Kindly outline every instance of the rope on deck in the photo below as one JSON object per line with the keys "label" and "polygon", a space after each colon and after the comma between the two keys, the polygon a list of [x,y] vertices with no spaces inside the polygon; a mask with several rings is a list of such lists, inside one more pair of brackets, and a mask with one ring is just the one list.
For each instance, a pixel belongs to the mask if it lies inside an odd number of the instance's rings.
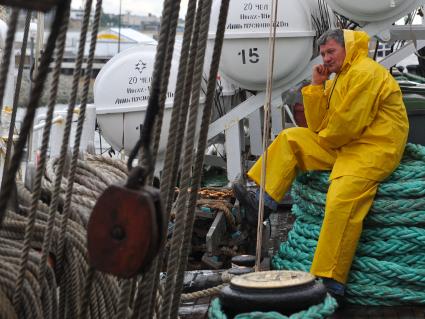
{"label": "rope on deck", "polygon": [[[347,287],[347,301],[354,304],[365,305],[382,305],[387,306],[413,304],[425,305],[425,256],[423,245],[425,238],[425,169],[425,147],[408,143],[400,166],[385,182],[381,183],[373,205],[364,223],[364,228],[352,267]],[[324,214],[329,173],[312,172],[301,175],[293,185],[292,192],[294,203],[292,213],[298,218],[288,236],[287,242],[282,243],[278,253],[272,260],[273,268],[309,271],[317,243]]]}
{"label": "rope on deck", "polygon": [[[240,314],[234,317],[234,319],[319,319],[326,318],[333,314],[338,306],[336,300],[328,294],[323,303],[311,307],[307,310],[297,313],[293,314],[289,317],[276,312],[270,312],[266,313],[258,312]],[[212,303],[209,310],[209,319],[228,319],[227,315],[223,311],[219,299],[215,299]]]}
{"label": "rope on deck", "polygon": [[86,155],[85,161],[78,161],[76,180],[74,185],[79,192],[72,195],[72,203],[73,208],[67,229],[63,270],[66,275],[60,287],[58,284],[56,256],[60,253],[59,238],[61,234],[61,229],[63,214],[61,214],[68,178],[62,179],[60,202],[52,228],[51,243],[48,253],[48,260],[42,277],[39,272],[45,235],[50,220],[49,213],[50,209],[48,201],[52,198],[53,189],[46,187],[52,184],[53,175],[58,168],[58,160],[51,160],[47,165],[45,183],[42,191],[45,202],[39,201],[37,205],[38,209],[35,213],[35,220],[26,268],[22,282],[22,289],[20,307],[11,307],[16,288],[16,278],[20,270],[21,252],[25,244],[25,232],[28,222],[33,196],[22,184],[18,184],[18,192],[20,207],[18,212],[7,211],[3,226],[0,230],[0,318],[62,318],[59,314],[58,288],[63,296],[64,306],[64,318],[74,318],[73,314],[83,311],[87,318],[114,318],[119,311],[124,312],[128,316],[132,311],[131,307],[119,310],[120,287],[119,282],[115,277],[96,272],[89,273],[92,277],[92,286],[88,295],[86,291],[87,273],[89,268],[86,244],[86,209],[79,209],[83,206],[75,206],[74,203],[92,202],[92,196],[99,196],[106,187],[112,183],[118,183],[125,180],[127,170],[125,163],[100,156]]}

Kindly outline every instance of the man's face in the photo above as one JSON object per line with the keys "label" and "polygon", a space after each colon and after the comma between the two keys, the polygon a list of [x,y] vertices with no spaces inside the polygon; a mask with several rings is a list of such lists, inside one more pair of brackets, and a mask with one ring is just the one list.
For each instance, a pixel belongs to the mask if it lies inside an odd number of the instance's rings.
{"label": "man's face", "polygon": [[320,46],[320,53],[323,59],[324,66],[328,69],[330,73],[337,73],[341,71],[346,55],[345,48],[333,39],[329,39],[325,44]]}

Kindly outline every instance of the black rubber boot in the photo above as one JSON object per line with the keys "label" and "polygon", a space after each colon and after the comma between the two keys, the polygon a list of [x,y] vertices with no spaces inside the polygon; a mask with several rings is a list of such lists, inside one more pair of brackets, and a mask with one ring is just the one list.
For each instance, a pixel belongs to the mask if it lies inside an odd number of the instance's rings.
{"label": "black rubber boot", "polygon": [[[242,184],[238,183],[234,183],[232,186],[233,191],[236,198],[240,203],[240,204],[245,210],[245,215],[248,223],[252,225],[257,225],[258,218],[258,214],[259,202],[256,195],[253,191],[248,191]],[[272,211],[271,209],[265,206],[264,209],[264,219],[267,219]]]}
{"label": "black rubber boot", "polygon": [[340,309],[344,307],[346,303],[345,294],[345,285],[331,278],[322,278],[323,283],[325,286],[329,294],[337,300]]}

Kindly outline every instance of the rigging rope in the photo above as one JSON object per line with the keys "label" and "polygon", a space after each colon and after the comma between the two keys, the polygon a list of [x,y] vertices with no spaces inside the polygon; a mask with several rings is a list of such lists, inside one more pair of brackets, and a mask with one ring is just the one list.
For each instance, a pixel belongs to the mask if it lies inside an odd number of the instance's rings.
{"label": "rigging rope", "polygon": [[181,253],[180,262],[178,266],[174,297],[171,312],[172,317],[176,317],[178,312],[178,307],[180,303],[180,296],[182,292],[184,275],[186,269],[191,246],[191,242],[195,218],[195,209],[197,202],[199,188],[201,183],[202,171],[207,143],[208,131],[211,118],[214,99],[217,82],[217,77],[222,49],[224,38],[225,29],[229,7],[230,0],[222,0],[218,21],[210,71],[207,87],[206,100],[203,113],[198,141],[197,149],[194,160],[193,177],[192,176],[186,219],[183,241],[181,248]]}
{"label": "rigging rope", "polygon": [[[194,64],[198,50],[198,45],[199,29],[202,11],[202,0],[198,4],[198,11],[196,14],[196,0],[191,0],[188,5],[188,9],[186,19],[186,27],[184,35],[182,49],[186,48],[181,54],[176,93],[170,129],[169,138],[167,142],[167,149],[163,175],[163,181],[161,181],[161,195],[165,201],[165,207],[167,215],[167,219],[169,219],[171,207],[174,197],[172,196],[177,179],[177,172],[179,165],[182,145],[190,99],[190,92],[193,84]],[[143,298],[142,310],[149,306],[150,310],[148,318],[152,316],[152,309],[153,301],[156,297],[156,290],[158,289],[159,273],[162,270],[164,250],[157,256],[157,261],[153,263],[154,272],[147,272],[147,276],[142,285],[142,291],[149,291],[150,298]],[[144,316],[148,313],[142,313]],[[152,286],[151,282],[155,283]]]}
{"label": "rigging rope", "polygon": [[141,132],[141,136],[132,150],[129,156],[128,163],[128,167],[131,172],[133,166],[133,162],[142,147],[143,148],[145,161],[147,164],[147,171],[151,172],[154,167],[150,145],[152,138],[152,133],[159,110],[160,97],[163,83],[168,83],[168,79],[163,79],[164,74],[168,73],[165,69],[169,67],[164,64],[168,63],[167,59],[168,47],[170,44],[171,22],[173,21],[174,9],[180,6],[181,0],[165,0],[163,10],[161,28],[156,54],[149,99],[144,121]]}
{"label": "rigging rope", "polygon": [[[188,8],[185,21],[185,28],[178,71],[174,102],[170,123],[177,123],[177,125],[171,125],[167,143],[166,153],[160,191],[166,211],[167,219],[169,219],[171,207],[174,198],[172,194],[176,183],[178,163],[176,168],[175,165],[181,152],[181,148],[184,132],[183,128],[186,122],[188,106],[189,103],[183,103],[184,98],[189,95],[190,89],[184,89],[192,84],[193,71],[189,72],[187,68],[193,68],[193,64],[188,63],[194,59],[189,58],[189,53],[192,55],[196,54],[196,48],[191,47],[192,36],[196,37],[198,33],[194,28],[197,0],[190,0],[188,4]],[[159,272],[162,270],[164,249],[152,264],[150,271],[147,272],[136,297],[136,309],[145,309],[150,308],[149,313],[143,313],[146,318],[150,318],[152,311],[152,305],[157,293],[159,278]],[[136,319],[136,311],[132,318]],[[194,45],[197,46],[197,41],[194,41]],[[190,85],[185,84],[188,81]],[[198,20],[197,26],[200,24]],[[173,169],[177,170],[174,173]]]}
{"label": "rigging rope", "polygon": [[[89,88],[91,78],[99,25],[102,9],[102,0],[97,0],[95,9],[94,20],[92,26],[91,38],[88,58],[87,59],[87,66],[85,72],[85,78],[83,88],[82,98],[75,137],[74,145],[69,173],[68,174],[68,180],[63,211],[63,215],[61,227],[61,234],[58,245],[59,253],[57,257],[58,269],[60,281],[64,275],[61,270],[66,242],[66,233],[68,225],[68,220],[71,215],[71,209],[70,209],[73,193],[73,189],[78,162],[78,158],[80,154],[80,145],[88,98]],[[91,5],[91,1],[86,1],[90,3],[87,5],[85,14],[88,15],[87,21],[87,25],[83,25],[80,41],[80,48],[82,49],[81,62],[83,60],[86,36],[90,19]],[[74,108],[76,100],[75,100],[78,89],[78,80],[81,74],[81,65],[78,74],[75,75],[74,79],[75,81],[73,89],[75,89],[75,95],[72,96],[67,120],[69,120],[71,125],[72,118],[71,109]],[[64,141],[63,146],[63,151],[68,143]],[[79,315],[77,308],[75,311],[75,316]],[[61,155],[66,155],[65,151]]]}
{"label": "rigging rope", "polygon": [[[3,185],[0,192],[0,224],[5,215],[10,196],[15,186],[15,177],[18,170],[19,170],[24,153],[24,149],[27,142],[28,136],[31,130],[38,105],[49,69],[49,67],[55,48],[56,42],[60,32],[64,17],[70,5],[70,1],[61,1],[57,8],[48,41],[43,55],[41,61],[35,84],[32,89],[30,100],[28,104],[27,109],[21,128],[19,139],[16,145],[16,149],[14,153],[2,185]],[[0,83],[0,92],[2,91],[1,87],[6,84],[3,77]],[[14,34],[12,36],[6,40],[13,42]],[[4,90],[1,94],[4,94]]]}
{"label": "rigging rope", "polygon": [[[403,158],[399,167],[385,182],[381,183],[373,205],[364,223],[364,228],[352,267],[347,287],[347,300],[351,303],[363,305],[386,305],[425,304],[425,294],[423,293],[425,256],[423,252],[423,240],[425,236],[425,203],[423,199],[425,147],[418,145],[408,144]],[[323,216],[329,174],[313,172],[301,175],[293,185],[292,194],[294,200],[293,213],[297,218],[287,242],[282,244],[277,255],[273,259],[273,267],[277,269],[294,269],[308,271],[311,263],[319,234]]]}
{"label": "rigging rope", "polygon": [[270,109],[272,101],[273,81],[274,72],[275,54],[276,35],[277,25],[278,0],[272,0],[272,13],[270,16],[270,25],[269,48],[268,73],[266,92],[266,99],[264,107],[264,120],[263,143],[262,147],[263,149],[263,156],[261,172],[259,207],[257,227],[256,261],[255,266],[255,271],[260,271],[263,234],[264,204],[264,191],[266,183],[266,166],[268,154],[268,148],[270,136],[270,121],[271,111]]}
{"label": "rigging rope", "polygon": [[[18,72],[17,76],[13,102],[13,108],[10,122],[5,159],[4,162],[4,167],[8,166],[12,150],[13,136],[15,131],[15,127],[16,117],[21,89],[23,72],[25,61],[27,47],[28,41],[29,33],[32,11],[27,11],[26,19],[25,22],[23,40],[20,53],[20,58]],[[7,169],[3,169],[2,179],[4,181]]]}
{"label": "rigging rope", "polygon": [[[248,313],[244,314],[240,314],[234,317],[234,319],[318,319],[327,318],[333,314],[337,307],[336,300],[329,295],[325,299],[322,304],[316,305],[311,307],[307,310],[296,313],[290,316],[285,316],[279,313],[275,312],[264,313],[258,312]],[[215,299],[212,303],[209,310],[209,319],[228,319],[227,315],[223,312],[219,299]]]}
{"label": "rigging rope", "polygon": [[[185,89],[187,83],[192,83],[191,77],[194,72],[188,72],[188,68],[194,64],[188,62],[193,60],[189,58],[189,54],[196,52],[196,48],[192,49],[191,44],[192,35],[195,36],[199,33],[197,31],[193,32],[196,12],[196,0],[190,0],[188,4],[188,9],[185,20],[185,29],[183,39],[177,79],[175,93],[173,108],[170,123],[178,123],[178,125],[171,125],[167,143],[166,154],[164,163],[163,176],[161,183],[161,194],[164,201],[167,213],[169,214],[173,200],[172,194],[174,190],[174,186],[176,182],[171,178],[176,175],[172,174],[173,162],[177,160],[180,153],[184,131],[183,129],[179,129],[185,124],[178,120],[180,118],[187,119],[187,107],[188,103],[182,103],[185,96],[189,95]],[[194,43],[196,46],[197,42],[195,39]],[[200,24],[198,20],[196,25]]]}
{"label": "rigging rope", "polygon": [[188,126],[186,130],[186,137],[184,145],[183,159],[180,183],[180,191],[175,208],[176,214],[176,221],[171,244],[167,267],[167,277],[164,290],[164,300],[161,309],[160,318],[173,318],[177,315],[172,313],[173,297],[175,291],[177,274],[182,251],[182,243],[184,239],[186,223],[187,223],[187,198],[190,185],[194,153],[193,146],[195,142],[195,135],[198,113],[201,88],[201,83],[206,50],[212,0],[204,0],[202,3],[202,16],[199,34],[197,58],[193,63],[195,64],[193,82],[194,84],[192,88],[188,122]]}
{"label": "rigging rope", "polygon": [[[141,137],[132,151],[128,160],[128,167],[131,171],[133,161],[137,155],[141,147],[143,147],[143,159],[140,164],[148,167],[148,172],[153,171],[153,165],[152,161],[157,151],[155,148],[152,155],[149,144],[152,139],[151,132],[154,127],[155,121],[162,122],[162,113],[157,116],[160,111],[162,100],[165,97],[168,85],[173,50],[170,46],[174,47],[175,35],[175,30],[177,27],[177,19],[175,11],[179,12],[181,0],[175,1],[165,0],[163,7],[161,28],[159,38],[152,79],[152,83],[147,110],[142,130]],[[136,305],[141,307],[139,309],[141,317],[151,318],[153,309],[153,301],[156,297],[158,275],[162,264],[162,253],[160,252],[146,273],[141,284],[142,289],[136,299]],[[159,134],[157,131],[157,138]]]}
{"label": "rigging rope", "polygon": [[[180,11],[180,1],[175,1],[173,10],[173,14],[171,17],[169,33],[169,37],[166,58],[164,69],[162,77],[161,92],[159,99],[159,106],[158,113],[156,117],[155,126],[155,133],[153,138],[152,157],[153,162],[155,162],[159,146],[160,139],[162,128],[163,119],[166,97],[167,99],[168,84],[170,76],[172,64],[177,29],[178,19]],[[152,179],[153,173],[153,169],[150,176]]]}
{"label": "rigging rope", "polygon": [[[46,160],[47,151],[52,123],[54,110],[58,89],[59,79],[63,54],[65,46],[66,36],[70,11],[67,11],[64,18],[64,23],[61,28],[58,38],[58,48],[56,65],[54,71],[50,98],[46,118],[46,125],[44,130],[39,162],[34,183],[34,191],[31,206],[28,216],[28,222],[26,229],[20,267],[16,283],[16,287],[14,295],[14,303],[15,307],[19,307],[21,295],[21,291],[25,274],[28,261],[28,256],[30,248],[30,242],[32,238],[35,221],[35,216],[39,199],[41,194],[41,182]],[[47,261],[47,248],[43,246],[40,268],[37,279],[43,278],[45,273],[45,264]],[[14,127],[14,123],[11,121],[9,134]],[[26,50],[21,50],[21,57],[26,55]],[[11,145],[8,144],[8,148],[7,152],[11,154]],[[32,16],[29,11],[27,18]],[[18,98],[15,95],[17,103]],[[28,32],[29,30],[29,23],[28,25]]]}

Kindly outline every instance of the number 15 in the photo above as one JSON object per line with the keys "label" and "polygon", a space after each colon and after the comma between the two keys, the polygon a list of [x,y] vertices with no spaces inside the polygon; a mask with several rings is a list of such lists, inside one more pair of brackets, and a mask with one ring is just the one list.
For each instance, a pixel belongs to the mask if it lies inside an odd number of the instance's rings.
{"label": "number 15", "polygon": [[[260,59],[258,58],[260,57],[258,53],[257,54],[258,48],[251,48],[250,47],[248,56],[249,60],[248,60],[249,62],[254,64],[259,62]],[[242,51],[237,54],[240,56],[242,56],[242,62],[243,64],[247,64],[247,60],[246,51],[244,48]]]}

